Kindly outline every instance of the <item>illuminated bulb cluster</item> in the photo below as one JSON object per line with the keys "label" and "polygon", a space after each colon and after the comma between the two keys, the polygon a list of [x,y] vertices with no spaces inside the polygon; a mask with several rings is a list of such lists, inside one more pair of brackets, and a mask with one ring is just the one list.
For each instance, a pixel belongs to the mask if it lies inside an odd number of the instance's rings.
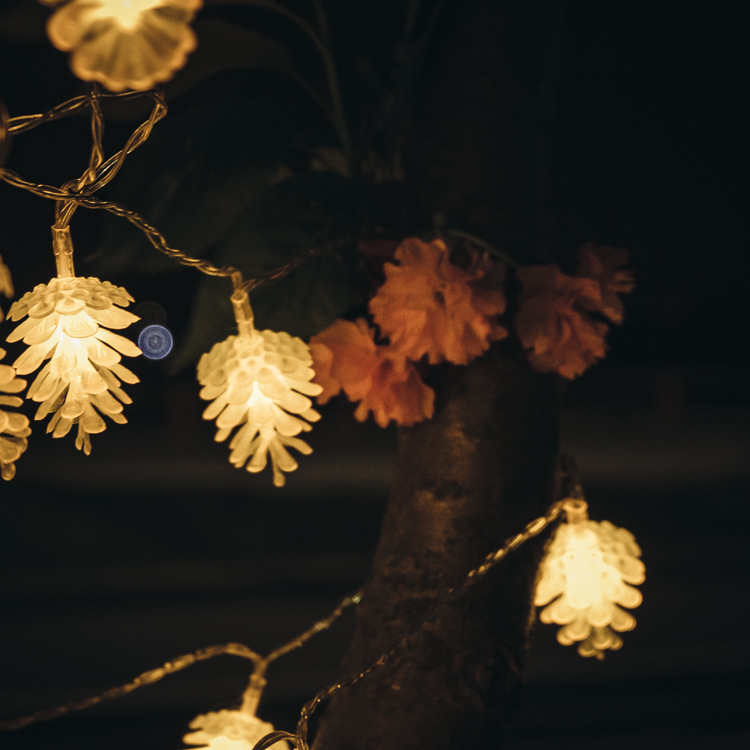
{"label": "illuminated bulb cluster", "polygon": [[175,71],[184,65],[188,54],[193,51],[197,44],[195,35],[188,24],[202,4],[202,0],[72,0],[58,9],[48,22],[47,29],[48,35],[54,46],[63,51],[72,51],[71,64],[74,73],[81,79],[98,81],[114,92],[128,89],[145,90],[172,77]]}
{"label": "illuminated bulb cluster", "polygon": [[134,301],[126,290],[95,278],[72,277],[53,278],[48,284],[40,284],[13,304],[9,311],[9,320],[19,320],[29,315],[8,337],[9,343],[21,340],[30,346],[17,359],[14,366],[19,375],[32,373],[47,360],[28,391],[28,397],[40,404],[34,418],[38,420],[52,414],[47,430],[55,437],[62,437],[77,425],[76,447],[89,455],[91,449],[90,434],[103,432],[107,427],[102,414],[120,424],[127,421],[122,414],[123,405],[132,401],[120,387],[121,382],[138,383],[137,376],[120,364],[121,355],[136,356],[141,352],[130,340],[109,330],[124,328],[138,320],[137,316],[121,308]]}
{"label": "illuminated bulb cluster", "polygon": [[540,613],[541,622],[562,625],[557,634],[558,641],[564,645],[578,644],[578,653],[585,657],[594,656],[601,660],[606,650],[620,649],[623,641],[614,631],[628,631],[635,627],[635,618],[621,607],[635,608],[643,601],[640,592],[630,584],[641,584],[645,579],[645,567],[639,558],[641,551],[631,533],[606,521],[597,522],[586,519],[576,523],[564,523],[560,525],[543,561],[535,598],[536,606],[547,605]]}
{"label": "illuminated bulb cluster", "polygon": [[[13,478],[16,471],[15,462],[27,448],[27,438],[31,432],[28,418],[20,414],[0,409],[0,469],[3,479],[8,480]],[[0,364],[0,406],[18,407],[23,403],[23,399],[16,395],[7,394],[19,394],[26,386],[26,381],[17,377],[14,368],[5,364]],[[4,358],[6,351],[0,348],[0,359]]]}
{"label": "illuminated bulb cluster", "polygon": [[284,332],[262,331],[241,327],[241,333],[216,344],[198,362],[198,379],[203,387],[200,393],[201,398],[212,401],[202,415],[206,420],[216,419],[217,429],[215,441],[224,441],[235,428],[239,427],[230,443],[230,462],[238,468],[246,465],[248,472],[261,472],[266,466],[270,454],[274,484],[279,487],[285,484],[284,472],[294,471],[298,465],[286,448],[291,447],[306,455],[313,451],[308,444],[295,436],[312,428],[309,424],[321,418],[308,397],[318,395],[322,390],[320,386],[310,382],[314,374],[308,346],[300,339]]}
{"label": "illuminated bulb cluster", "polygon": [[[196,730],[183,736],[183,740],[186,744],[201,746],[194,750],[251,750],[262,737],[274,731],[273,725],[254,716],[238,710],[222,710],[217,712],[211,712],[197,716],[190,724],[190,728]],[[290,750],[287,741],[278,741],[271,746],[271,750]]]}

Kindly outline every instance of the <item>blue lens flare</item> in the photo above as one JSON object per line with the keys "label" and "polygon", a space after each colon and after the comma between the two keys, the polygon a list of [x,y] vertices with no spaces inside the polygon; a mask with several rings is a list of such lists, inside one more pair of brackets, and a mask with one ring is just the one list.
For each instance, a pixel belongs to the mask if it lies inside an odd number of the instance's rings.
{"label": "blue lens flare", "polygon": [[154,360],[164,359],[171,352],[173,345],[173,339],[169,330],[163,326],[159,325],[149,325],[142,330],[138,337],[138,345],[146,358]]}

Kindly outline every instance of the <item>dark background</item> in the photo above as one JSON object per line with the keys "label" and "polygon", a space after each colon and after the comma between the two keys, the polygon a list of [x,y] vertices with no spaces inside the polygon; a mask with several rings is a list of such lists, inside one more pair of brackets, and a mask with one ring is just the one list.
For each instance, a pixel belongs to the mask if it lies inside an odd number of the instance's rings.
{"label": "dark background", "polygon": [[[593,517],[630,528],[644,549],[647,577],[636,630],[624,635],[625,647],[599,664],[555,643],[553,628],[539,626],[511,744],[513,748],[676,747],[746,747],[750,736],[747,681],[750,650],[743,622],[747,574],[750,384],[748,361],[746,170],[743,165],[747,11],[743,3],[699,4],[571,1],[565,5],[553,163],[555,242],[564,251],[590,240],[629,247],[638,281],[623,328],[611,332],[609,358],[567,389],[563,442],[580,466]],[[92,457],[80,456],[69,439],[53,441],[36,430],[14,480],[0,487],[0,708],[5,719],[92,695],[193,648],[236,640],[265,652],[305,629],[364,580],[386,498],[395,434],[352,421],[346,403],[328,409],[310,439],[315,451],[277,492],[266,477],[233,470],[205,421],[191,371],[171,375],[167,363],[134,364],[142,383],[130,389],[129,424],[95,437]],[[244,687],[248,668],[238,659],[223,657],[189,669],[117,702],[0,738],[2,748],[175,748],[194,714],[231,705]],[[0,18],[0,94],[12,116],[42,111],[79,91],[61,56],[46,43],[41,29],[47,11],[30,2],[3,3]],[[301,705],[332,679],[349,631],[350,614],[335,629],[272,667],[260,715],[291,731]],[[52,204],[0,185],[1,254],[12,270],[19,295],[54,272],[49,244]],[[88,154],[83,122],[65,121],[17,138],[7,166],[27,178],[59,184],[81,172]],[[119,279],[136,297],[161,303],[179,339],[191,277],[187,271],[165,279]],[[82,256],[97,245],[95,220],[76,216],[82,227]],[[373,34],[388,27],[388,2],[380,14],[363,4]]]}

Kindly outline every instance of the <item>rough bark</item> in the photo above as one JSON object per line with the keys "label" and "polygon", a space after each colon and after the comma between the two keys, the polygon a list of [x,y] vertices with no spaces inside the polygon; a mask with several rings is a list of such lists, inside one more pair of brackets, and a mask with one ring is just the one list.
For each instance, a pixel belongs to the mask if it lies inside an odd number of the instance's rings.
{"label": "rough bark", "polygon": [[[466,367],[443,366],[432,374],[438,398],[434,419],[402,432],[393,486],[372,571],[358,614],[356,632],[342,666],[342,675],[359,672],[420,626],[435,600],[450,587],[460,584],[469,570],[541,512],[554,499],[558,437],[558,382],[554,377],[534,374],[508,341]],[[449,227],[474,233],[527,262],[543,262],[550,255],[548,214],[546,208],[552,65],[557,30],[557,3],[467,1],[450,3],[435,41],[431,75],[418,106],[412,140],[406,156],[415,203],[412,209],[424,225],[438,212]],[[543,542],[541,538],[522,547],[455,603],[439,609],[408,647],[356,685],[338,693],[324,713],[316,737],[315,750],[490,749],[502,748],[503,722],[518,689],[530,623],[533,581]]]}
{"label": "rough bark", "polygon": [[[557,446],[557,383],[553,378],[532,374],[521,360],[494,352],[464,368],[447,368],[440,374],[442,397],[434,419],[402,432],[394,483],[366,595],[359,609],[356,632],[343,667],[345,674],[359,672],[420,625],[429,606],[448,588],[460,584],[469,570],[547,507],[554,493]],[[503,718],[513,701],[523,663],[531,609],[531,591],[542,540],[528,543],[472,588],[464,598],[438,612],[412,646],[332,701],[315,743],[322,750],[381,750],[500,747]]]}

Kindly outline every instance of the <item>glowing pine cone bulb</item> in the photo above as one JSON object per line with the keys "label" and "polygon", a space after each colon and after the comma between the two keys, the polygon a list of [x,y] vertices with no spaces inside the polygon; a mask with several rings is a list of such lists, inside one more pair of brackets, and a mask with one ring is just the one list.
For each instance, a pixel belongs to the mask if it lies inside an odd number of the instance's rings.
{"label": "glowing pine cone bulb", "polygon": [[[190,728],[196,730],[183,736],[183,740],[186,744],[200,746],[190,750],[251,750],[262,737],[274,731],[273,725],[258,718],[238,710],[222,710],[197,716],[190,724]],[[287,741],[278,741],[271,746],[271,750],[290,750]]]}
{"label": "glowing pine cone bulb", "polygon": [[616,650],[622,647],[622,640],[615,631],[622,632],[633,629],[636,623],[635,618],[621,607],[633,608],[639,606],[642,600],[641,593],[630,584],[641,584],[645,579],[645,567],[640,559],[641,551],[631,533],[606,521],[596,522],[587,518],[585,501],[569,500],[565,505],[569,521],[560,525],[543,561],[535,598],[536,606],[547,605],[540,613],[541,622],[562,625],[557,634],[558,641],[564,645],[578,644],[578,653],[586,657],[593,656],[602,659],[606,650]]}
{"label": "glowing pine cone bulb", "polygon": [[197,374],[202,387],[200,397],[213,402],[204,411],[203,417],[208,420],[216,419],[217,429],[215,441],[224,441],[235,428],[239,428],[230,442],[230,462],[238,468],[244,466],[250,472],[261,472],[266,466],[270,454],[274,484],[279,487],[285,484],[284,472],[294,471],[298,465],[286,448],[293,448],[306,455],[313,451],[308,444],[296,436],[301,432],[311,430],[310,423],[320,419],[320,414],[312,408],[312,401],[306,397],[318,395],[323,388],[310,381],[314,376],[309,348],[303,341],[284,332],[258,331],[253,328],[246,294],[235,294],[232,298],[240,332],[217,344],[199,360]]}
{"label": "glowing pine cone bulb", "polygon": [[[0,469],[3,479],[8,480],[13,478],[16,471],[15,462],[27,448],[27,438],[31,432],[28,418],[23,415],[0,408]],[[14,368],[5,364],[0,364],[0,406],[20,407],[24,400],[16,395],[7,395],[20,393],[26,386],[26,381],[17,377]],[[6,351],[0,348],[0,359],[4,358]]]}
{"label": "glowing pine cone bulb", "polygon": [[56,10],[47,25],[48,35],[53,45],[62,51],[71,52],[71,67],[75,75],[86,81],[98,81],[114,92],[127,89],[145,90],[171,78],[177,70],[184,66],[188,55],[196,48],[197,39],[189,24],[203,0],[71,0]]}
{"label": "glowing pine cone bulb", "polygon": [[120,424],[127,421],[122,414],[123,405],[132,401],[121,388],[121,382],[137,383],[139,377],[120,364],[121,355],[136,356],[141,353],[139,348],[128,339],[109,330],[125,328],[140,318],[123,309],[133,300],[126,290],[95,278],[67,277],[54,278],[47,284],[39,284],[10,307],[8,318],[15,321],[25,318],[8,337],[9,342],[23,340],[29,347],[17,359],[14,366],[19,375],[33,373],[47,360],[28,391],[28,397],[40,404],[34,418],[38,420],[52,414],[47,430],[55,437],[62,437],[77,425],[76,447],[88,455],[91,450],[90,434],[104,432],[106,425],[101,414]]}

